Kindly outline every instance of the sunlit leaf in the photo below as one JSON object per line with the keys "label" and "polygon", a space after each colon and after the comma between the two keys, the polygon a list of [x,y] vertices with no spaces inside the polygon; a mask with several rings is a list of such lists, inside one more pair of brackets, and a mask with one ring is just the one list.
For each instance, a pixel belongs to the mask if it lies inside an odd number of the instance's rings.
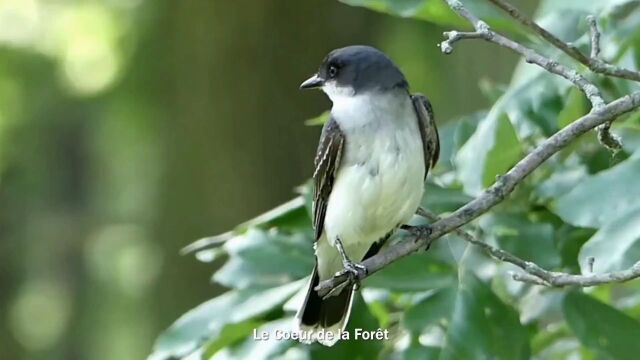
{"label": "sunlit leaf", "polygon": [[[365,7],[377,11],[400,17],[405,17],[428,21],[437,24],[445,26],[467,27],[470,25],[450,9],[445,0],[339,0],[348,5]],[[489,4],[481,1],[469,0],[462,0],[463,4],[489,24],[501,30],[518,31],[518,28],[512,20],[504,16],[496,9]]]}
{"label": "sunlit leaf", "polygon": [[281,337],[285,334],[291,333],[292,325],[294,322],[294,318],[283,318],[265,324],[255,329],[256,333],[261,335],[264,333],[268,334],[268,339],[253,339],[253,330],[251,336],[241,343],[235,346],[225,348],[214,355],[211,359],[220,360],[227,359],[231,360],[236,359],[254,359],[258,360],[265,359],[271,359],[283,353],[297,343],[292,340],[285,340]]}
{"label": "sunlit leaf", "polygon": [[[257,229],[249,229],[245,234],[235,237],[224,244],[225,249],[229,255],[229,260],[215,273],[213,278],[216,282],[232,288],[247,288],[253,286],[271,286],[285,284],[308,275],[313,267],[314,262],[312,240],[307,234],[302,233],[287,235],[272,231],[268,232]],[[274,266],[274,259],[278,259],[277,266]]]}
{"label": "sunlit leaf", "polygon": [[499,213],[495,213],[483,217],[480,223],[482,228],[489,236],[493,237],[501,248],[517,256],[536,263],[544,268],[553,268],[559,266],[561,260],[554,242],[554,229],[552,225],[548,223],[536,223],[526,217],[526,214],[519,214],[515,213],[509,214]]}
{"label": "sunlit leaf", "polygon": [[262,324],[262,322],[251,320],[233,324],[227,324],[222,330],[216,339],[205,345],[204,352],[205,358],[209,358],[221,349],[231,345],[239,340],[249,336],[253,336],[254,329],[258,329]]}
{"label": "sunlit leaf", "polygon": [[328,121],[330,116],[330,111],[326,111],[316,117],[309,119],[305,120],[304,124],[308,126],[314,126],[323,125]]}
{"label": "sunlit leaf", "polygon": [[587,113],[589,107],[588,102],[585,96],[579,89],[572,87],[565,102],[563,108],[559,114],[557,119],[559,128],[563,128]]}
{"label": "sunlit leaf", "polygon": [[490,113],[487,118],[480,122],[475,132],[459,151],[456,158],[456,162],[460,179],[464,186],[465,192],[474,195],[495,181],[496,176],[504,174],[521,156],[521,146],[508,117],[504,114],[498,115]]}
{"label": "sunlit leaf", "polygon": [[640,203],[638,206],[603,226],[592,238],[583,245],[579,255],[579,260],[583,273],[589,273],[591,270],[587,260],[592,257],[595,259],[593,266],[593,271],[598,272],[606,272],[622,270],[629,267],[640,260]]}
{"label": "sunlit leaf", "polygon": [[[190,244],[182,249],[181,253],[186,254],[221,245],[246,231],[250,228],[255,227],[265,229],[276,227],[287,230],[292,230],[309,227],[311,223],[305,205],[305,200],[304,196],[299,196],[274,208],[254,218],[237,225],[233,231],[229,231],[222,234],[208,237],[200,239]],[[207,253],[201,255],[208,259]]]}
{"label": "sunlit leaf", "polygon": [[230,291],[204,303],[186,313],[181,317],[157,339],[152,356],[153,360],[167,359],[171,357],[183,357],[194,351],[207,341],[216,341],[228,324],[238,324],[261,315],[273,309],[282,304],[294,294],[302,286],[303,280],[285,285],[265,290],[251,289],[236,291]]}
{"label": "sunlit leaf", "polygon": [[640,187],[636,186],[640,169],[640,157],[633,157],[611,168],[581,180],[572,190],[558,199],[552,210],[565,221],[576,226],[598,228],[620,217],[631,209],[637,206],[637,201],[640,197]]}
{"label": "sunlit leaf", "polygon": [[151,357],[153,359],[167,359],[173,356],[178,357],[186,356],[193,351],[207,338],[214,338],[219,332],[227,321],[228,311],[236,302],[241,301],[243,294],[236,291],[232,291],[210,300],[189,311],[183,315],[168,329],[160,335],[156,341],[154,348],[154,352]]}

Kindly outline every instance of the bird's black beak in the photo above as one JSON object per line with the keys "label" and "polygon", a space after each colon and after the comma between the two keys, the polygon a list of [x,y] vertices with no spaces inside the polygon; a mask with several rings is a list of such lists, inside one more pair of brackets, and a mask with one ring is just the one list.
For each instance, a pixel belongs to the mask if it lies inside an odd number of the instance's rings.
{"label": "bird's black beak", "polygon": [[300,89],[309,89],[318,88],[324,85],[324,79],[323,79],[317,75],[319,74],[314,74],[313,76],[306,80],[300,85]]}

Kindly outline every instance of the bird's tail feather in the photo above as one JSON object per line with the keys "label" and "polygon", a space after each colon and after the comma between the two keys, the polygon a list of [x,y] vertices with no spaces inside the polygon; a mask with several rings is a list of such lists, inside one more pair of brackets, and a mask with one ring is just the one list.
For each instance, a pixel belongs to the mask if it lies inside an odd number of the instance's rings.
{"label": "bird's tail feather", "polygon": [[[319,278],[316,265],[313,271],[305,300],[297,315],[300,330],[306,332],[306,335],[300,340],[307,343],[317,341],[326,346],[332,346],[339,340],[340,334],[344,329],[349,317],[353,300],[354,287],[352,286],[346,288],[339,294],[323,300],[314,289],[319,284]],[[331,332],[333,336],[320,336],[322,329],[326,333]]]}

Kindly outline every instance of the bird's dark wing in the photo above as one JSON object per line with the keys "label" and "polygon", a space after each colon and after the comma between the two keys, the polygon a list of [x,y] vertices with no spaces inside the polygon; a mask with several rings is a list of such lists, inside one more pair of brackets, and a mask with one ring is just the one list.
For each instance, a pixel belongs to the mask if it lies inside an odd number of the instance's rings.
{"label": "bird's dark wing", "polygon": [[417,115],[419,128],[422,140],[423,146],[425,166],[425,180],[429,169],[434,167],[438,160],[440,148],[439,143],[439,137],[431,104],[425,96],[421,94],[413,94],[411,97]]}
{"label": "bird's dark wing", "polygon": [[331,193],[337,172],[339,168],[345,142],[345,137],[337,122],[331,117],[329,121],[324,125],[317,152],[315,159],[315,170],[313,176],[314,183],[313,206],[313,225],[315,232],[315,241],[319,239],[323,230],[326,211],[329,197]]}

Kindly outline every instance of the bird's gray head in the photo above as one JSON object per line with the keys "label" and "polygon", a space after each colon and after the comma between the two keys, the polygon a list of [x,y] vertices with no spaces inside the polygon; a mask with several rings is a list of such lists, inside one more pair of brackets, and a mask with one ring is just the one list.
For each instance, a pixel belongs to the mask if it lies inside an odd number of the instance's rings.
{"label": "bird's gray head", "polygon": [[331,98],[339,96],[351,96],[371,91],[384,91],[392,89],[409,87],[405,77],[395,64],[381,51],[372,47],[359,45],[341,48],[331,51],[324,59],[317,73],[302,83],[300,89],[321,88]]}

